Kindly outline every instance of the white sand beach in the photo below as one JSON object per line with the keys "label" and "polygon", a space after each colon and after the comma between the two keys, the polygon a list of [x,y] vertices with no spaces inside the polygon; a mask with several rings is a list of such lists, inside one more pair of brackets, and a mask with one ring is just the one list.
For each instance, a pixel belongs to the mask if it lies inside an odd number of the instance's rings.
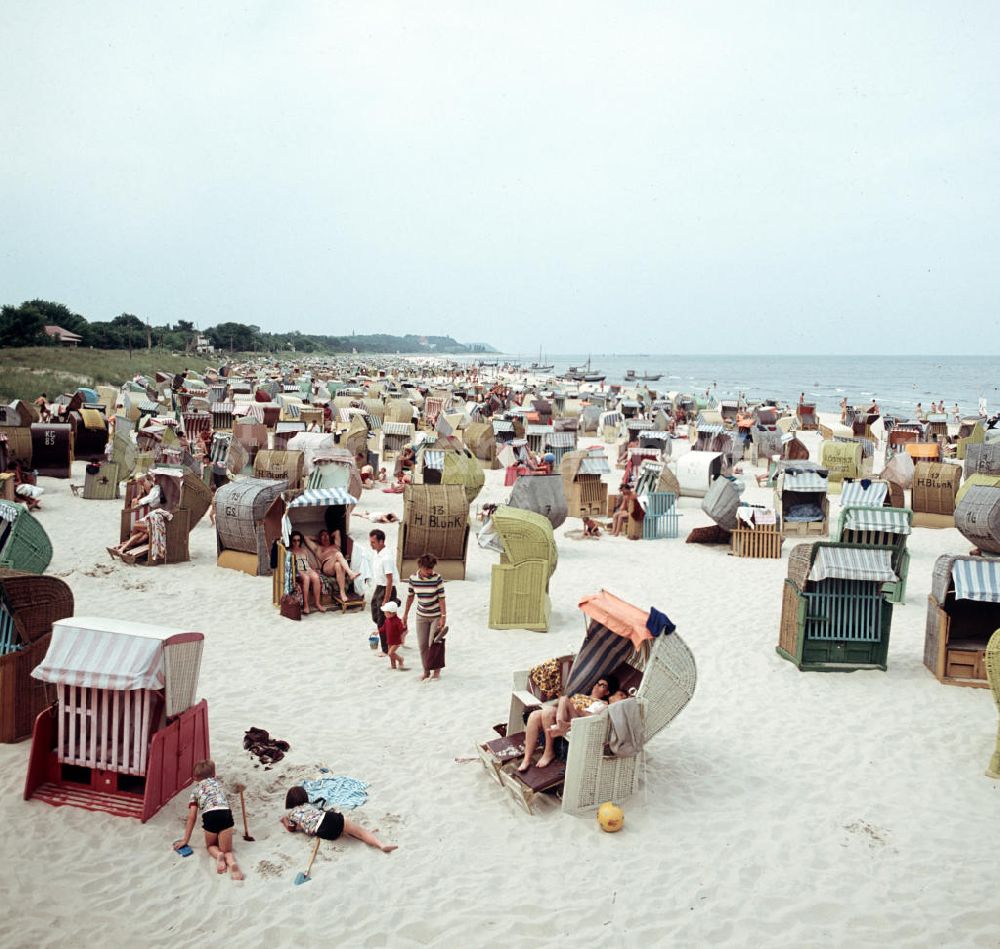
{"label": "white sand beach", "polygon": [[[0,746],[0,862],[7,910],[0,919],[0,945],[13,947],[79,945],[405,946],[714,945],[741,946],[1000,946],[996,838],[1000,784],[983,776],[996,736],[997,712],[989,690],[941,686],[922,664],[926,601],[935,557],[970,549],[957,530],[914,529],[907,603],[894,608],[888,672],[802,673],[776,654],[782,583],[793,543],[785,541],[782,560],[735,560],[725,547],[686,545],[684,535],[709,521],[696,499],[681,499],[681,539],[637,542],[605,536],[594,544],[565,538],[574,518],[557,532],[560,560],[551,584],[552,624],[548,634],[487,628],[492,554],[470,543],[467,580],[447,583],[450,627],[447,667],[440,681],[419,682],[419,671],[395,672],[368,647],[368,612],[282,620],[271,600],[271,581],[215,567],[215,531],[206,518],[192,531],[191,562],[152,569],[110,561],[104,548],[117,540],[120,503],[78,500],[64,480],[40,479],[46,491],[39,516],[56,549],[50,571],[72,586],[78,614],[141,620],[202,631],[206,638],[199,692],[209,703],[212,751],[224,783],[245,782],[252,843],[243,842],[237,806],[236,855],[247,876],[242,884],[217,875],[195,829],[193,857],[181,859],[171,849],[186,816],[187,793],[179,794],[148,823],[21,799],[30,742]],[[637,605],[665,610],[697,658],[698,686],[690,705],[648,745],[645,782],[625,805],[625,830],[604,834],[593,820],[562,815],[555,800],[529,817],[483,771],[474,750],[507,715],[512,671],[578,648],[585,626],[576,602],[603,587]],[[285,789],[320,767],[369,783],[368,803],[350,815],[400,848],[389,856],[345,839],[322,845],[308,885],[292,885],[309,856],[310,842],[278,825]],[[291,752],[270,770],[260,769],[242,748],[243,732],[254,725],[290,742]],[[367,490],[359,507],[400,513],[402,496]],[[476,504],[505,496],[501,471],[493,471]],[[351,534],[363,543],[371,524],[355,516]],[[747,500],[771,498],[748,476]],[[403,654],[419,666],[415,645]]]}

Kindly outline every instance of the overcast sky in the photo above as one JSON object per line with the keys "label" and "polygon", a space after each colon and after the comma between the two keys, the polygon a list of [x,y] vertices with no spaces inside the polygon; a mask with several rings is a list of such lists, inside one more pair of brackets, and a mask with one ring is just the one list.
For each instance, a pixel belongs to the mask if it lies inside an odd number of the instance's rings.
{"label": "overcast sky", "polygon": [[1000,352],[997,264],[1000,230],[1000,9],[995,2],[614,2],[276,2],[32,2],[4,3],[0,18],[0,135],[0,303],[39,297],[64,303],[94,321],[129,311],[157,323],[191,318],[202,327],[233,319],[271,330],[444,333],[518,352],[756,352],[876,349],[923,352]]}

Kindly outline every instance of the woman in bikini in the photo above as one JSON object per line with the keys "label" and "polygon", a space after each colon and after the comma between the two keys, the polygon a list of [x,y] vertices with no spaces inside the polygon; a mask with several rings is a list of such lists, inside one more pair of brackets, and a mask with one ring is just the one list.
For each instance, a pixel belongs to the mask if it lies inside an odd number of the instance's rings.
{"label": "woman in bikini", "polygon": [[335,577],[338,583],[341,599],[346,601],[348,597],[346,586],[347,580],[353,581],[359,576],[358,572],[352,571],[349,564],[340,549],[340,532],[336,529],[332,534],[327,530],[321,530],[316,541],[307,538],[305,542],[320,563],[322,573],[328,577]]}

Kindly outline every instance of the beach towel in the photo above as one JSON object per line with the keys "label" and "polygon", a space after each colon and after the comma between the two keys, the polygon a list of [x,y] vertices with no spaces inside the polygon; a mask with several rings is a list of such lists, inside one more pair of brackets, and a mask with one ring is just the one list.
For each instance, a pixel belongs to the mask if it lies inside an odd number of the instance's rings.
{"label": "beach towel", "polygon": [[144,519],[149,530],[150,559],[157,560],[162,560],[166,558],[167,550],[166,521],[172,519],[172,514],[164,509],[153,509]]}
{"label": "beach towel", "polygon": [[641,707],[634,697],[608,705],[609,726],[609,749],[612,755],[620,757],[633,756],[642,750],[644,743],[644,732]]}
{"label": "beach towel", "polygon": [[319,769],[322,777],[301,782],[308,795],[309,801],[325,810],[335,808],[351,810],[366,804],[368,785],[360,780],[345,776],[332,776],[327,769]]}

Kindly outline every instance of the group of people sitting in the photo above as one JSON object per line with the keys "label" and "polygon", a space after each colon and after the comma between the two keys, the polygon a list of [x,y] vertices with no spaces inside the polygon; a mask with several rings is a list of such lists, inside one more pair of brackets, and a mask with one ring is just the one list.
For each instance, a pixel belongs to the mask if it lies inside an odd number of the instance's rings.
{"label": "group of people sitting", "polygon": [[290,534],[290,553],[294,559],[297,581],[302,585],[303,601],[303,613],[310,614],[310,595],[318,612],[327,612],[321,600],[325,578],[336,579],[341,600],[346,601],[350,598],[347,585],[354,582],[361,573],[352,570],[349,562],[342,551],[341,531],[324,529],[314,538],[308,537],[297,529]]}

